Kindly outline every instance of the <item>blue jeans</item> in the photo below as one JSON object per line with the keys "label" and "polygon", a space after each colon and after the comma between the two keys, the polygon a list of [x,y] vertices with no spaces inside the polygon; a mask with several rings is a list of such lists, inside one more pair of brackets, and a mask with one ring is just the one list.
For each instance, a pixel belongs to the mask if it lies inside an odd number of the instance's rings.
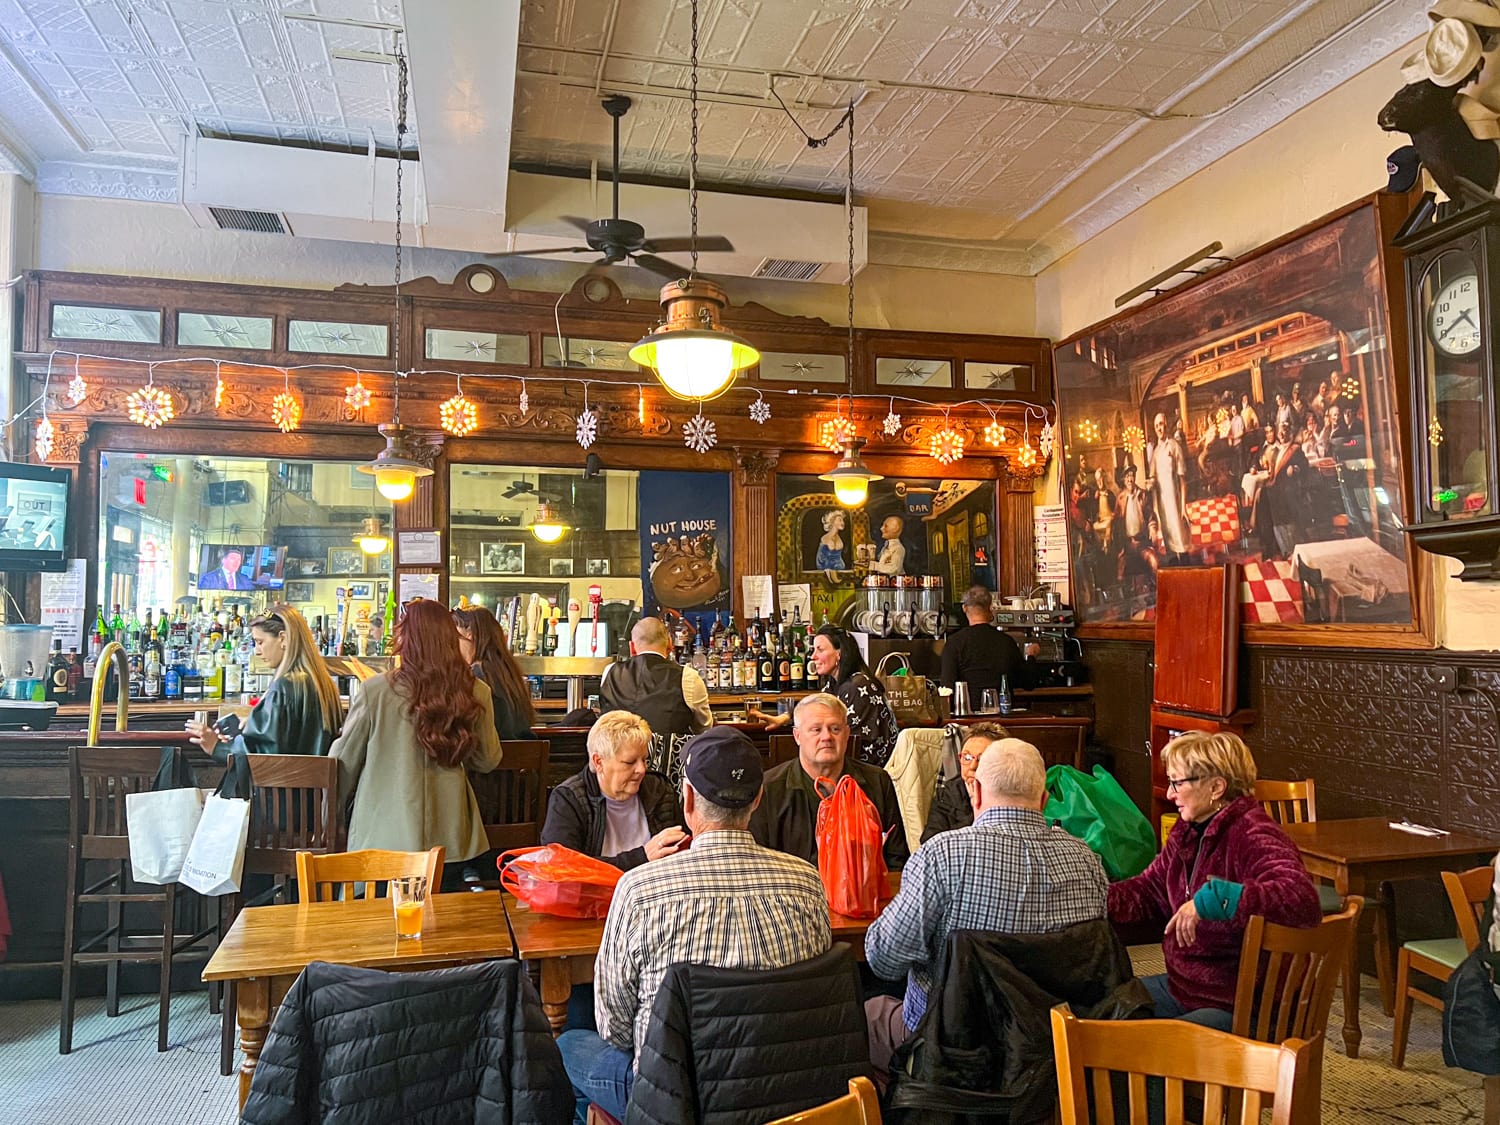
{"label": "blue jeans", "polygon": [[588,1030],[568,1030],[558,1037],[557,1044],[576,1097],[575,1118],[576,1125],[585,1125],[588,1105],[593,1103],[619,1120],[624,1121],[634,1076],[632,1055],[606,1042],[597,1032]]}
{"label": "blue jeans", "polygon": [[1227,1032],[1231,1029],[1234,1015],[1231,1011],[1207,1007],[1188,1011],[1171,995],[1167,985],[1168,978],[1166,973],[1139,979],[1151,996],[1157,1018],[1178,1019]]}

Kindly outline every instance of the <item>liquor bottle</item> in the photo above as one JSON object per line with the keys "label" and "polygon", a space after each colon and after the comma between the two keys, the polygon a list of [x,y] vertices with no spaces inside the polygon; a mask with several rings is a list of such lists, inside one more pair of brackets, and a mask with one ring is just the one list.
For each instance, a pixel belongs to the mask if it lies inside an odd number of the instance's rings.
{"label": "liquor bottle", "polygon": [[144,660],[142,654],[138,651],[134,651],[128,654],[128,697],[132,700],[141,700],[144,695]]}
{"label": "liquor bottle", "polygon": [[800,636],[795,631],[792,636],[789,666],[789,675],[791,690],[795,692],[805,690],[805,658],[801,648]]}
{"label": "liquor bottle", "polygon": [[163,675],[163,696],[170,701],[182,698],[182,691],[181,674],[177,665],[174,661],[166,665]]}
{"label": "liquor bottle", "polygon": [[91,690],[91,683],[96,671],[99,656],[103,646],[103,640],[98,632],[89,637],[88,653],[83,664],[83,679],[88,682]]}
{"label": "liquor bottle", "polygon": [[104,612],[104,608],[102,604],[98,607],[94,635],[98,640],[100,649],[109,638],[109,625]]}
{"label": "liquor bottle", "polygon": [[1002,674],[1000,678],[999,695],[999,709],[1001,715],[1011,715],[1013,703],[1011,688],[1008,675]]}
{"label": "liquor bottle", "polygon": [[142,697],[146,699],[158,699],[162,694],[162,680],[163,668],[161,656],[162,650],[153,630],[146,642],[143,660],[143,684]]}
{"label": "liquor bottle", "polygon": [[734,669],[733,654],[726,635],[721,632],[718,642],[719,662],[718,688],[721,693],[729,693],[733,691]]}
{"label": "liquor bottle", "polygon": [[126,647],[129,652],[136,653],[141,651],[142,637],[142,624],[133,606],[130,617],[126,626]]}
{"label": "liquor bottle", "polygon": [[68,696],[68,663],[62,652],[62,643],[60,638],[54,638],[48,666],[48,675],[45,699],[56,702],[64,702]]}
{"label": "liquor bottle", "polygon": [[77,700],[81,698],[82,687],[84,678],[83,663],[77,648],[70,648],[68,655],[68,684],[67,695],[70,700]]}
{"label": "liquor bottle", "polygon": [[243,667],[237,658],[231,642],[226,641],[223,651],[224,659],[222,665],[222,671],[224,678],[224,699],[237,699],[243,688]]}
{"label": "liquor bottle", "polygon": [[113,615],[109,623],[110,639],[123,645],[126,639],[126,624],[121,614],[121,607],[117,602],[113,607]]}
{"label": "liquor bottle", "polygon": [[757,651],[747,642],[741,648],[739,656],[740,661],[741,683],[740,690],[744,693],[751,693],[757,690],[759,671],[759,664]]}
{"label": "liquor bottle", "polygon": [[777,663],[770,647],[763,641],[758,647],[756,655],[758,670],[756,685],[757,691],[763,693],[774,693],[779,690],[777,674]]}
{"label": "liquor bottle", "polygon": [[777,691],[786,692],[792,690],[791,673],[791,665],[792,653],[789,645],[783,644],[778,646],[779,650],[776,656],[777,680]]}

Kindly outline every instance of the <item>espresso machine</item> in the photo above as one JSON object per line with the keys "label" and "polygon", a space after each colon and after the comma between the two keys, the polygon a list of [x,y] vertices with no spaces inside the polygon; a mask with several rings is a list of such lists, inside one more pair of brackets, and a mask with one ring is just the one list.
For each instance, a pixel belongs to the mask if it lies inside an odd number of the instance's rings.
{"label": "espresso machine", "polygon": [[994,612],[995,625],[1013,638],[1024,649],[1027,644],[1036,644],[1041,651],[1031,659],[1033,686],[1039,688],[1080,686],[1088,681],[1087,667],[1082,660],[1082,648],[1074,633],[1076,617],[1071,607],[1057,605],[1050,607],[1025,608],[999,607]]}

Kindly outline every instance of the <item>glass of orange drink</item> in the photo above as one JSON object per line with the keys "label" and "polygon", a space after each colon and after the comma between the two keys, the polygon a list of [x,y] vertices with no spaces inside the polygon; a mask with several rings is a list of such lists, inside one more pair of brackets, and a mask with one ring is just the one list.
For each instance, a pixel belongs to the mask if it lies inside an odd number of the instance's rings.
{"label": "glass of orange drink", "polygon": [[422,934],[423,914],[428,892],[428,881],[425,875],[399,877],[389,881],[389,893],[392,902],[398,939],[420,940]]}

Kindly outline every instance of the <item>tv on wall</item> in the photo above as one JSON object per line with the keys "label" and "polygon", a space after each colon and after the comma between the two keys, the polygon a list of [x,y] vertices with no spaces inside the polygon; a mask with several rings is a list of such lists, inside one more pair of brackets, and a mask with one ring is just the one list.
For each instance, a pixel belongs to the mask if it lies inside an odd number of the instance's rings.
{"label": "tv on wall", "polygon": [[0,462],[0,571],[33,572],[66,570],[65,545],[71,481],[70,470],[10,462]]}

